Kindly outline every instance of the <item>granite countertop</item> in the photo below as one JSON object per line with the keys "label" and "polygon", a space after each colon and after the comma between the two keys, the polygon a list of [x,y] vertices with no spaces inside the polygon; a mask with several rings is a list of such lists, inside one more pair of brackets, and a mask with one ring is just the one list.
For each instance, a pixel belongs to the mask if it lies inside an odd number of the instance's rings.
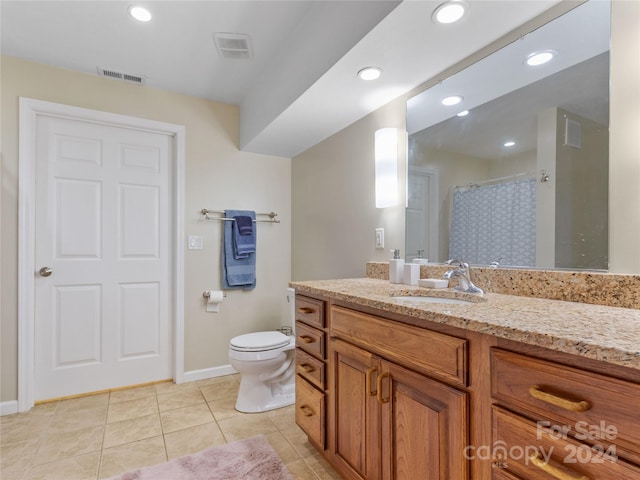
{"label": "granite countertop", "polygon": [[[319,295],[468,330],[512,340],[640,370],[640,310],[492,293],[485,293],[483,297],[458,294],[449,289],[430,289],[392,284],[385,280],[370,278],[325,280],[291,282],[291,286],[300,294]],[[412,303],[392,298],[397,295],[425,295],[473,299],[478,303],[464,304]]]}

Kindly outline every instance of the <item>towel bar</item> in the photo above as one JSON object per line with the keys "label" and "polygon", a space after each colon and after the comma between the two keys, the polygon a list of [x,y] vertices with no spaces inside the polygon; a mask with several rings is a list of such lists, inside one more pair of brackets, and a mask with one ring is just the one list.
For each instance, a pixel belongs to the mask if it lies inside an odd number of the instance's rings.
{"label": "towel bar", "polygon": [[[233,218],[219,217],[211,217],[208,215],[212,213],[219,214],[224,214],[224,210],[212,210],[204,208],[199,212],[204,218],[206,220],[235,221]],[[256,215],[261,216],[267,216],[271,219],[267,220],[253,220],[254,223],[280,223],[280,221],[276,218],[278,214],[274,212],[267,213],[256,213]]]}

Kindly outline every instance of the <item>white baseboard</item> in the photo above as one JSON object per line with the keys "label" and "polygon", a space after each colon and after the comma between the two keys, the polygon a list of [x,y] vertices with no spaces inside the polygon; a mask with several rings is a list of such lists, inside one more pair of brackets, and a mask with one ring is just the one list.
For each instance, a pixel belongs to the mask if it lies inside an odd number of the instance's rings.
{"label": "white baseboard", "polygon": [[12,400],[14,401],[10,401],[0,402],[0,416],[2,416],[17,413],[18,411],[18,401],[16,400]]}
{"label": "white baseboard", "polygon": [[184,382],[188,382],[207,379],[217,377],[229,375],[233,374],[238,373],[230,364],[221,366],[204,369],[189,371],[184,373]]}

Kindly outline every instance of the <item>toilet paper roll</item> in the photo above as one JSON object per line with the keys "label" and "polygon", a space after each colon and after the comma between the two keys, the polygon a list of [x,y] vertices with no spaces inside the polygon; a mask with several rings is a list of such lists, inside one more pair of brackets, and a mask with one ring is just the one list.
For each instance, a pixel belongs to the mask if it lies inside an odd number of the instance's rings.
{"label": "toilet paper roll", "polygon": [[224,297],[223,291],[213,290],[208,291],[208,296],[206,310],[208,312],[219,312],[219,307]]}

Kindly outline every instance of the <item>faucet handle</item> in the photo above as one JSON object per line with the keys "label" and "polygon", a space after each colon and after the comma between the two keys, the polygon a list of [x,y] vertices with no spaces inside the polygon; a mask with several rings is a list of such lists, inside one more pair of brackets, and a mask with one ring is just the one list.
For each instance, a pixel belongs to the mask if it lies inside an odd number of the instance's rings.
{"label": "faucet handle", "polygon": [[458,259],[451,259],[446,262],[449,265],[465,269],[469,268],[469,265],[462,260]]}

